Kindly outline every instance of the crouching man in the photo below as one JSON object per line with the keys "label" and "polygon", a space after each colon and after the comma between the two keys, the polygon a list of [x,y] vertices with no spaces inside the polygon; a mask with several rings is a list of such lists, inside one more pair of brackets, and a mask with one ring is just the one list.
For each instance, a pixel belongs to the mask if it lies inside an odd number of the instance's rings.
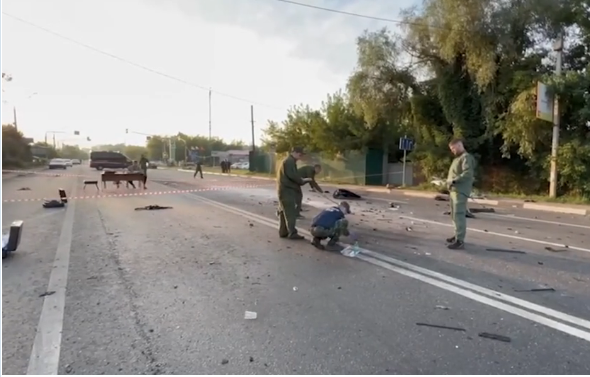
{"label": "crouching man", "polygon": [[350,207],[347,202],[343,201],[336,207],[327,208],[321,212],[313,219],[310,231],[313,238],[312,245],[321,250],[326,249],[321,243],[322,240],[329,238],[327,245],[331,247],[337,243],[341,235],[347,236],[351,235],[348,229],[348,221],[345,217],[346,214],[350,214]]}

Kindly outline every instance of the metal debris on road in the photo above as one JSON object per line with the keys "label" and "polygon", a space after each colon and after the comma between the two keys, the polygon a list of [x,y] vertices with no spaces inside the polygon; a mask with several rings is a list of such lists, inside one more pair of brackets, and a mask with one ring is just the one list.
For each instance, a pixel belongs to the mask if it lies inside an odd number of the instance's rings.
{"label": "metal debris on road", "polygon": [[293,291],[298,291],[298,289],[295,285],[295,287],[293,287]]}
{"label": "metal debris on road", "polygon": [[505,249],[487,248],[486,251],[497,252],[511,253],[522,254],[526,254],[526,252],[525,251],[517,250]]}
{"label": "metal debris on road", "polygon": [[437,305],[436,304],[435,309],[444,310],[448,310],[451,308],[441,305]]}
{"label": "metal debris on road", "polygon": [[56,291],[48,291],[40,295],[38,296],[40,297],[44,297],[52,295],[56,293]]}
{"label": "metal debris on road", "polygon": [[471,211],[473,213],[495,213],[495,209],[493,208],[482,207],[480,208],[470,208],[469,211]]}
{"label": "metal debris on road", "polygon": [[257,312],[245,311],[244,319],[248,320],[252,320],[257,319]]}
{"label": "metal debris on road", "polygon": [[434,198],[435,201],[449,201],[449,198],[445,196],[441,195],[436,195]]}
{"label": "metal debris on road", "polygon": [[478,334],[479,337],[506,342],[511,342],[511,338],[501,335],[483,332]]}
{"label": "metal debris on road", "polygon": [[32,190],[28,187],[22,187],[17,190],[18,191],[30,191]]}
{"label": "metal debris on road", "polygon": [[[569,250],[563,249],[555,249],[551,247],[547,246],[549,247],[545,247],[545,250],[553,252],[564,252]],[[565,245],[563,246],[567,248],[567,246]]]}
{"label": "metal debris on road", "polygon": [[549,287],[547,288],[537,288],[531,289],[513,290],[516,292],[553,292],[556,290],[553,288],[549,288]]}
{"label": "metal debris on road", "polygon": [[171,209],[174,207],[166,206],[153,205],[149,205],[147,206],[135,208],[136,211],[143,210],[160,210],[167,209]]}
{"label": "metal debris on road", "polygon": [[229,360],[227,359],[222,359],[221,364],[224,365],[228,364],[229,362]]}
{"label": "metal debris on road", "polygon": [[466,329],[462,328],[448,326],[431,324],[425,323],[416,323],[416,325],[421,326],[437,328],[442,329],[452,330],[457,331],[466,332]]}

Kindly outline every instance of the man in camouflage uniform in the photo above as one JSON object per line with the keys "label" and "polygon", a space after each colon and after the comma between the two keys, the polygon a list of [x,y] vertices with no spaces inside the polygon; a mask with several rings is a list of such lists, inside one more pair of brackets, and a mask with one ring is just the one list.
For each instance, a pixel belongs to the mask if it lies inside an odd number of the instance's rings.
{"label": "man in camouflage uniform", "polygon": [[[313,166],[307,165],[303,166],[298,169],[299,175],[303,178],[308,178],[312,180],[309,183],[314,190],[319,193],[323,193],[323,191],[315,179],[316,174],[318,174],[322,171],[321,165],[317,164]],[[303,195],[302,191],[299,191],[297,199],[297,209],[298,217],[302,218],[301,211],[302,213],[302,205]]]}
{"label": "man in camouflage uniform", "polygon": [[451,217],[455,228],[455,235],[447,239],[449,249],[462,249],[464,246],[464,242],[466,234],[467,201],[471,194],[474,181],[475,161],[472,155],[465,150],[462,140],[458,139],[453,139],[449,144],[449,148],[455,156],[448,173],[447,182],[447,186],[450,192]]}
{"label": "man in camouflage uniform", "polygon": [[297,213],[297,200],[298,196],[301,191],[301,186],[310,181],[310,178],[305,179],[301,178],[297,169],[297,162],[303,155],[303,149],[299,147],[294,147],[290,155],[281,162],[277,171],[277,189],[279,205],[278,213],[279,219],[279,236],[282,238],[287,238],[295,240],[301,240],[305,238],[298,234],[296,227]]}
{"label": "man in camouflage uniform", "polygon": [[324,210],[313,219],[310,231],[313,237],[312,243],[316,248],[324,250],[324,246],[320,243],[323,239],[330,238],[327,246],[334,246],[338,241],[341,235],[347,236],[351,235],[348,229],[348,221],[345,217],[346,214],[350,214],[350,206],[346,201],[342,201],[338,207],[332,207]]}

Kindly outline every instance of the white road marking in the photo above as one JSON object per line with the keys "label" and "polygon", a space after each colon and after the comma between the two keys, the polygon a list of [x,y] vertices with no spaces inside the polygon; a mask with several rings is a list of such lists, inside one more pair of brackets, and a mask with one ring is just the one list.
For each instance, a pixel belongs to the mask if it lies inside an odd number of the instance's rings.
{"label": "white road marking", "polygon": [[489,214],[485,213],[479,214],[478,212],[478,216],[483,215],[493,217],[515,219],[527,221],[536,222],[555,225],[569,227],[573,227],[585,229],[589,229],[590,231],[590,226],[568,223],[554,221],[521,217],[514,215],[509,215],[493,214],[489,213]]}
{"label": "white road marking", "polygon": [[[74,200],[67,204],[65,216],[60,235],[57,250],[47,288],[47,292],[55,291],[52,295],[45,296],[34,342],[26,374],[33,375],[57,375],[61,348],[61,343],[69,265],[76,201]],[[75,184],[70,196],[76,196],[76,186]]]}
{"label": "white road marking", "polygon": [[[501,233],[473,228],[466,228],[470,231],[491,235],[524,241],[534,243],[563,248],[566,247],[569,249],[573,250],[586,252],[590,252],[590,249],[574,246],[551,242],[518,236]],[[420,221],[436,225],[448,227],[453,227],[453,225],[437,221],[430,220],[402,215],[398,217],[409,220]]]}
{"label": "white road marking", "polygon": [[[590,333],[529,311],[504,303],[509,302],[530,310],[567,322],[590,329],[590,321],[572,316],[567,314],[476,285],[430,270],[407,263],[363,248],[362,253],[357,258],[367,262],[424,282],[448,291],[521,317],[582,339],[590,342]],[[230,206],[196,195],[187,195],[187,197],[206,203],[224,210],[244,217],[275,229],[278,228],[278,222],[262,216]],[[307,231],[300,231],[300,233],[310,236]]]}

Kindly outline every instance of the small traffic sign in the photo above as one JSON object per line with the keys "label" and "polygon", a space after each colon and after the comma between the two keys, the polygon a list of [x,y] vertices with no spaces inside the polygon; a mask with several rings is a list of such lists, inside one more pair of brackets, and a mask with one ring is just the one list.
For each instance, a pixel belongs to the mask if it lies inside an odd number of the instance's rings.
{"label": "small traffic sign", "polygon": [[414,141],[411,139],[404,136],[399,139],[399,149],[403,151],[410,151],[413,149],[414,145]]}

